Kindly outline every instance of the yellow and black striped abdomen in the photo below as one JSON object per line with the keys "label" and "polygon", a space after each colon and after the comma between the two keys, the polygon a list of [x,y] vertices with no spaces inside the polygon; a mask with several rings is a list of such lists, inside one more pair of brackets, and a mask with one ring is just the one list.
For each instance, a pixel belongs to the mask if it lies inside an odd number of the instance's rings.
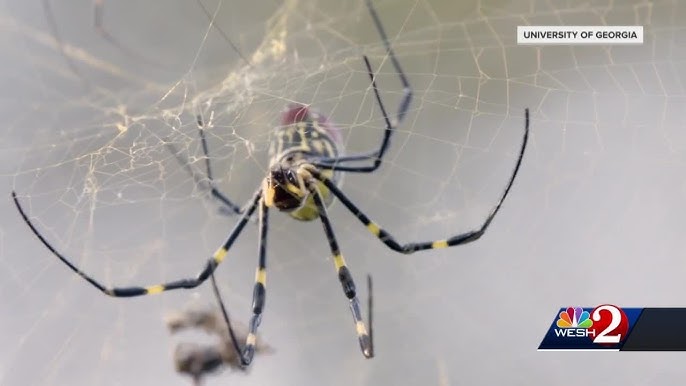
{"label": "yellow and black striped abdomen", "polygon": [[318,122],[311,120],[301,121],[282,127],[277,128],[274,133],[269,153],[271,165],[278,162],[289,156],[293,156],[295,159],[311,157],[337,157],[339,153],[339,144],[334,141],[329,134],[328,130],[322,127]]}

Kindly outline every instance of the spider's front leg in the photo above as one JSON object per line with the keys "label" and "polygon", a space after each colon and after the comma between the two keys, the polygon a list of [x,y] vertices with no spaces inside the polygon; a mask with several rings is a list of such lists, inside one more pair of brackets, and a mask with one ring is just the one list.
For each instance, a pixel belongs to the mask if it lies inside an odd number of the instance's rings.
{"label": "spider's front leg", "polygon": [[[372,358],[374,354],[373,342],[371,332],[371,294],[370,297],[370,307],[368,311],[368,327],[364,322],[362,316],[359,302],[356,291],[356,286],[352,276],[341,253],[323,200],[317,182],[306,169],[301,169],[301,173],[306,174],[305,178],[307,187],[311,193],[316,206],[330,247],[338,277],[345,295],[350,303],[350,307],[356,329],[361,351],[366,358]],[[371,277],[368,276],[368,285],[371,292]]]}
{"label": "spider's front leg", "polygon": [[38,230],[25,211],[19,201],[16,192],[12,191],[11,195],[17,209],[24,222],[47,249],[72,271],[105,295],[116,297],[132,297],[156,294],[167,291],[179,289],[189,289],[197,287],[210,277],[216,268],[225,258],[230,248],[241,233],[255,210],[262,197],[262,190],[258,189],[251,200],[246,210],[241,216],[223,245],[215,251],[212,257],[208,259],[203,269],[196,276],[184,278],[154,285],[142,286],[111,287],[104,284],[79,268],[68,257],[61,253],[54,247],[47,240]]}
{"label": "spider's front leg", "polygon": [[255,346],[257,337],[257,329],[260,325],[266,297],[266,255],[268,222],[268,207],[264,204],[264,197],[260,203],[259,212],[259,219],[260,225],[259,238],[259,260],[255,275],[255,281],[253,293],[252,316],[249,325],[249,330],[243,354],[243,361],[248,366],[252,361],[255,350]]}
{"label": "spider's front leg", "polygon": [[261,322],[262,314],[265,305],[266,293],[266,255],[268,223],[268,207],[265,203],[264,197],[261,197],[259,204],[259,257],[258,266],[256,270],[253,294],[252,315],[249,325],[244,347],[240,348],[237,342],[237,337],[232,327],[215,281],[214,275],[211,276],[212,283],[214,291],[221,308],[231,341],[237,353],[238,353],[241,366],[246,367],[250,365],[253,359],[256,350],[257,338],[257,330]]}
{"label": "spider's front leg", "polygon": [[395,237],[379,225],[371,220],[356,204],[343,193],[336,183],[321,172],[317,167],[310,165],[305,166],[308,172],[317,180],[321,182],[328,191],[332,194],[376,237],[388,247],[394,251],[406,254],[410,254],[418,251],[451,247],[473,242],[483,236],[503,204],[513,185],[522,162],[528,141],[529,131],[529,111],[527,107],[524,112],[524,134],[516,164],[501,196],[485,219],[478,228],[437,240],[401,243],[397,241]]}

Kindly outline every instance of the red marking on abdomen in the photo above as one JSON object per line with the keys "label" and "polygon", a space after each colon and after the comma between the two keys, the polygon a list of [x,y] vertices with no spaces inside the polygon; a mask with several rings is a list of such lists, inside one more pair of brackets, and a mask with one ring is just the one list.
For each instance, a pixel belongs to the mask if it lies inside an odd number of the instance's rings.
{"label": "red marking on abdomen", "polygon": [[339,128],[335,127],[329,120],[328,118],[321,114],[311,112],[310,108],[305,105],[297,103],[293,103],[288,105],[285,111],[281,115],[281,125],[286,126],[294,124],[298,122],[305,122],[314,120],[315,118],[320,127],[324,129],[333,141],[342,146],[342,136]]}

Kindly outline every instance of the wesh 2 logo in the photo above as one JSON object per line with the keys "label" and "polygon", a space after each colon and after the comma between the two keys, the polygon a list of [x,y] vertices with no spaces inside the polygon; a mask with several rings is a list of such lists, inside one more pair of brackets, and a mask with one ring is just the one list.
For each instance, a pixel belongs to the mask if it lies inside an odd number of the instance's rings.
{"label": "wesh 2 logo", "polygon": [[571,307],[561,309],[556,319],[549,329],[538,349],[618,349],[621,343],[625,340],[629,330],[629,319],[622,309],[613,305],[606,304],[593,308]]}

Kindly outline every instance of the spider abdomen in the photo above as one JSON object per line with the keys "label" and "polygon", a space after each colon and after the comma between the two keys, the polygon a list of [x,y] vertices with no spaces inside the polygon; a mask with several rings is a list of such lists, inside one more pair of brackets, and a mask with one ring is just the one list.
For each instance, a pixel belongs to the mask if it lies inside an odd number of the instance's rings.
{"label": "spider abdomen", "polygon": [[335,158],[341,154],[342,146],[342,140],[339,130],[330,124],[327,118],[317,113],[313,112],[305,105],[293,104],[288,107],[286,111],[282,113],[281,125],[274,130],[269,152],[271,166],[288,158]]}

